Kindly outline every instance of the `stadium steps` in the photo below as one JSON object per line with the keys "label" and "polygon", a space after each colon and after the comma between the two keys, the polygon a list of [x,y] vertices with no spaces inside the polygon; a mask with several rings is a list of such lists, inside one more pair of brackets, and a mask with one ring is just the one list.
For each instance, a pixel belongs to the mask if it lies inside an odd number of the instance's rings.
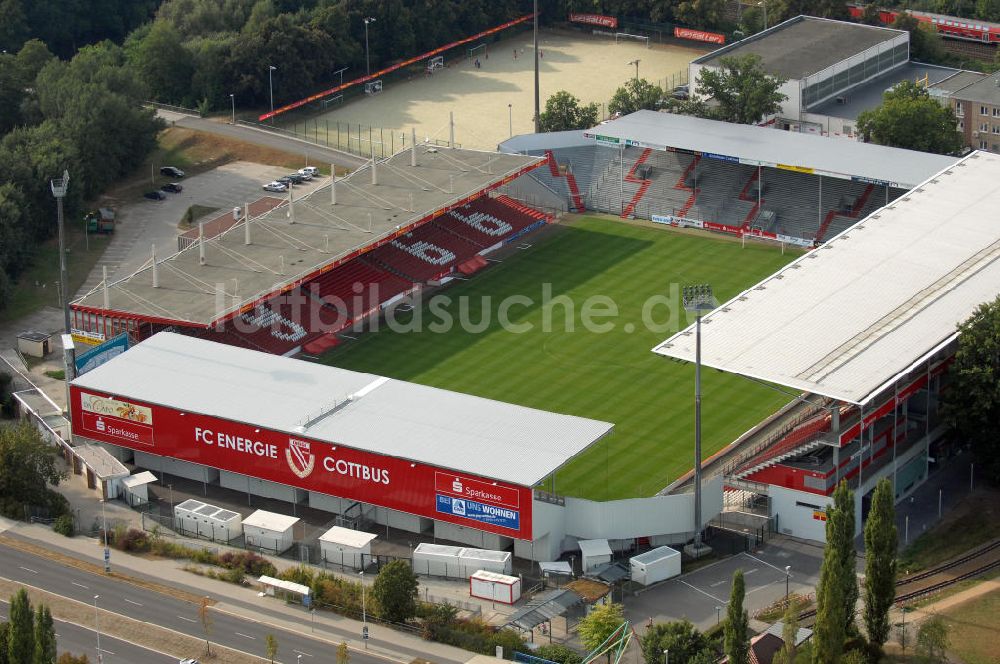
{"label": "stadium steps", "polygon": [[729,473],[731,477],[738,479],[744,478],[765,468],[770,467],[788,458],[802,454],[823,445],[822,436],[830,431],[831,423],[831,417],[829,413],[821,412],[796,427],[776,442],[739,463],[735,470]]}
{"label": "stadium steps", "polygon": [[555,178],[564,178],[571,197],[572,202],[576,212],[583,212],[585,208],[576,179],[571,169],[567,168],[565,173],[561,172],[555,156],[552,150],[547,150],[546,154],[550,174]]}
{"label": "stadium steps", "polygon": [[530,218],[537,221],[551,221],[552,215],[544,213],[529,207],[505,195],[500,195],[493,200],[506,206],[521,214],[525,215]]}
{"label": "stadium steps", "polygon": [[682,173],[680,178],[675,185],[676,189],[682,190],[690,192],[688,199],[677,213],[677,217],[685,217],[694,205],[696,201],[700,189],[693,186],[695,180],[692,177],[692,185],[688,185],[688,179],[691,178],[701,160],[701,155],[696,155],[689,165]]}
{"label": "stadium steps", "polygon": [[626,181],[639,185],[637,190],[629,202],[625,207],[621,214],[621,218],[630,218],[637,205],[653,182],[647,178],[640,178],[636,177],[635,173],[638,168],[646,162],[652,152],[652,148],[645,148],[639,157],[633,164],[625,178]]}

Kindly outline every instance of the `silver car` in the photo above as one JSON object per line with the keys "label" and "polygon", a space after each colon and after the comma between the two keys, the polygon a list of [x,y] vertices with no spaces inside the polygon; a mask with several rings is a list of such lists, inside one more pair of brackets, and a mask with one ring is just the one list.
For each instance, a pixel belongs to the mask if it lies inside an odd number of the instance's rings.
{"label": "silver car", "polygon": [[277,181],[273,181],[264,185],[263,184],[263,189],[270,192],[282,193],[287,191],[287,185]]}

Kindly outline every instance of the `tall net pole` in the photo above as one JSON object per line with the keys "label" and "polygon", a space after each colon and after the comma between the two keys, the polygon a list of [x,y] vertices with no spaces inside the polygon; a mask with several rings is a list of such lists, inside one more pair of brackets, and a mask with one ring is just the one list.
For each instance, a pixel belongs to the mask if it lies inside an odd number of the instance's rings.
{"label": "tall net pole", "polygon": [[534,0],[533,7],[534,14],[533,21],[534,53],[534,129],[535,133],[540,133],[540,101],[539,94],[539,46],[538,27],[539,23],[538,6],[538,1]]}

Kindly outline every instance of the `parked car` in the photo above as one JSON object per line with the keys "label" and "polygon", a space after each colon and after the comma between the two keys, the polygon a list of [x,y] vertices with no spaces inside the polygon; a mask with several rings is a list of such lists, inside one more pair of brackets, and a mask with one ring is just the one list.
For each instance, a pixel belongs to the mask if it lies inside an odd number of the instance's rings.
{"label": "parked car", "polygon": [[314,166],[307,166],[297,171],[303,175],[307,175],[311,177],[315,177],[319,175],[319,169]]}
{"label": "parked car", "polygon": [[177,178],[182,178],[186,175],[182,170],[172,166],[165,166],[160,168],[160,173],[167,176]]}
{"label": "parked car", "polygon": [[173,193],[181,193],[183,189],[182,185],[175,183],[169,183],[162,186],[161,189],[163,191]]}
{"label": "parked car", "polygon": [[297,173],[291,173],[284,177],[289,179],[293,184],[301,184],[306,181],[306,177]]}
{"label": "parked car", "polygon": [[286,176],[282,177],[278,177],[275,181],[287,187],[291,187],[293,183],[292,179]]}
{"label": "parked car", "polygon": [[145,193],[144,197],[151,200],[163,200],[167,197],[162,191],[156,190],[158,191],[150,191]]}
{"label": "parked car", "polygon": [[270,192],[277,192],[279,193],[287,191],[287,185],[277,181],[273,181],[264,185],[263,184],[263,189]]}
{"label": "parked car", "polygon": [[676,87],[675,87],[671,94],[674,99],[683,100],[689,99],[690,95],[689,89],[688,85],[681,85]]}

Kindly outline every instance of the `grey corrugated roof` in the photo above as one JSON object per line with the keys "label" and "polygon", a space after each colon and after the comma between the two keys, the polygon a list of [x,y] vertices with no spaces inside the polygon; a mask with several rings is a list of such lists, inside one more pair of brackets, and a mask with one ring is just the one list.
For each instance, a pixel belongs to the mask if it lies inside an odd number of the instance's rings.
{"label": "grey corrugated roof", "polygon": [[809,113],[856,120],[861,112],[875,108],[882,104],[884,92],[903,81],[927,80],[931,87],[938,88],[940,83],[963,73],[953,68],[912,62],[908,62],[903,65],[872,80],[838,94],[836,98],[827,100],[808,109]]}
{"label": "grey corrugated roof", "polygon": [[530,154],[538,151],[592,145],[591,141],[585,137],[583,129],[555,132],[526,134],[514,136],[503,142],[498,146],[498,151],[510,154],[526,153]]}
{"label": "grey corrugated roof", "polygon": [[958,158],[877,145],[755,126],[730,123],[687,116],[643,110],[589,130],[587,134],[589,138],[608,137],[655,149],[672,148],[736,158],[743,163],[811,169],[822,174],[846,178],[857,177],[907,188],[912,187],[956,162]]}
{"label": "grey corrugated roof", "polygon": [[716,66],[719,57],[755,54],[761,57],[763,68],[770,74],[791,80],[804,78],[842,61],[871,47],[899,36],[902,31],[886,28],[805,16],[800,16],[788,20],[767,30],[698,58],[692,63]]}
{"label": "grey corrugated roof", "polygon": [[952,98],[996,105],[1000,105],[1000,71],[992,75],[983,77],[977,82],[971,84],[952,94]]}
{"label": "grey corrugated roof", "polygon": [[[1000,156],[976,151],[968,157],[703,317],[702,360],[704,365],[852,403],[867,403],[920,361],[955,338],[957,325],[968,318],[980,304],[994,299],[1000,291],[1000,216],[995,212],[1000,195]],[[693,362],[696,336],[690,326],[653,349],[657,354]]]}
{"label": "grey corrugated roof", "polygon": [[[344,446],[528,486],[535,484],[613,429],[610,423],[543,411],[425,386],[249,350],[171,333],[160,333],[73,381],[76,386],[194,413],[204,414]],[[368,391],[314,423],[303,433],[295,428],[364,390]]]}
{"label": "grey corrugated roof", "polygon": [[988,75],[977,72],[963,70],[948,78],[932,85],[933,88],[948,93],[952,94],[967,87],[972,84],[977,82],[988,76]]}

